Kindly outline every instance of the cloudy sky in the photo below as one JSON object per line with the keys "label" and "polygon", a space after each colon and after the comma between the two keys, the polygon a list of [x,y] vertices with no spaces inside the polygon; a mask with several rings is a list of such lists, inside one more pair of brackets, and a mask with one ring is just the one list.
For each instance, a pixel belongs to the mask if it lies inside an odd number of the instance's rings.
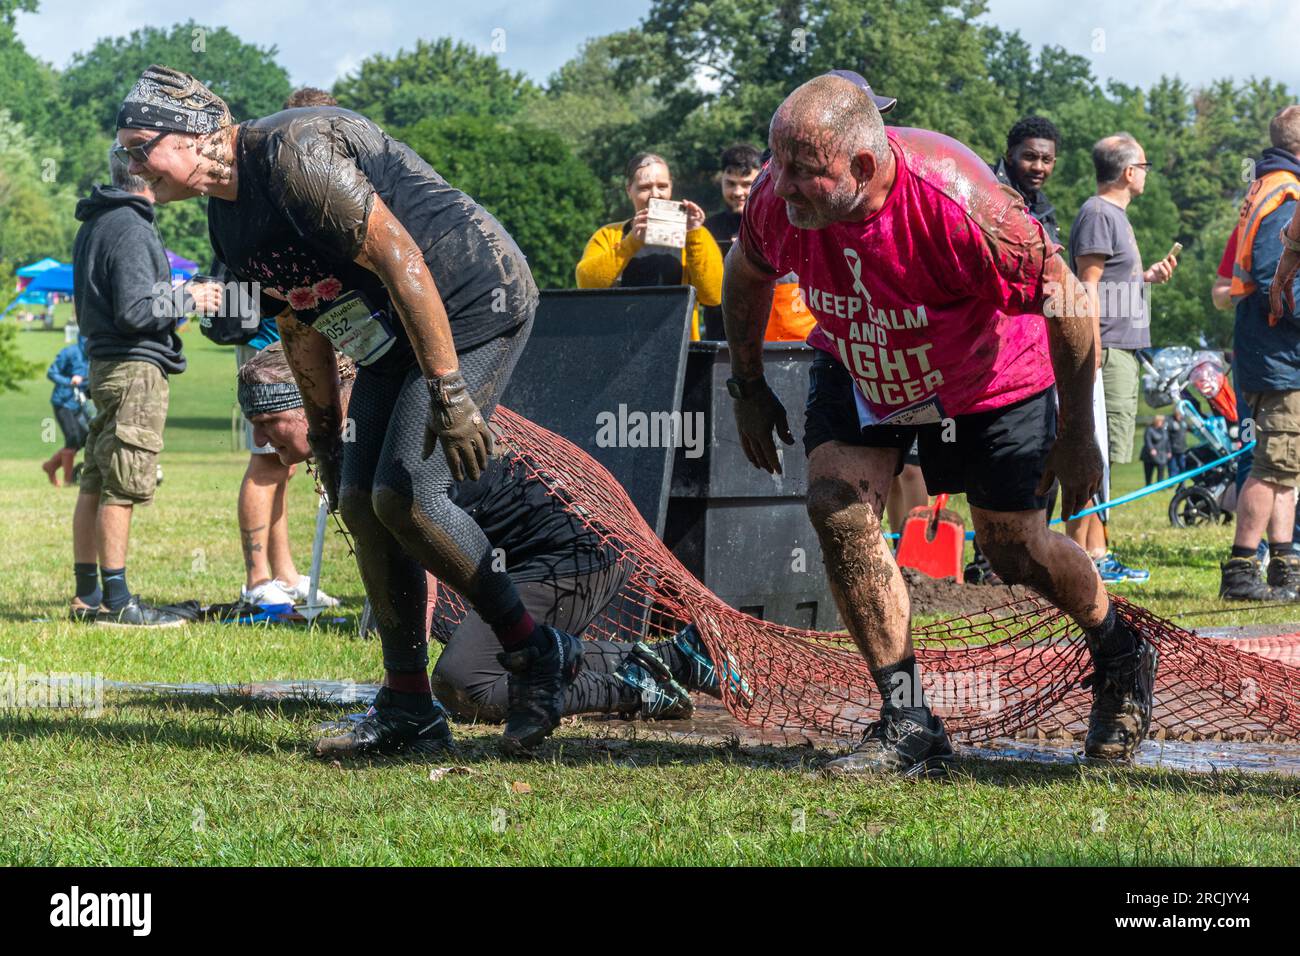
{"label": "cloudy sky", "polygon": [[[41,0],[39,13],[19,16],[18,32],[32,53],[62,68],[74,52],[87,49],[101,36],[123,35],[136,28],[189,19],[228,27],[243,39],[264,46],[275,45],[294,83],[327,87],[369,55],[412,46],[415,38],[449,35],[487,50],[503,41],[502,63],[541,81],[574,53],[584,39],[635,25],[649,7],[649,0],[370,0],[210,0],[185,12],[184,7],[140,0]],[[1177,74],[1196,84],[1225,76],[1270,75],[1300,93],[1300,1],[1280,0],[992,0],[988,20],[1005,29],[1018,29],[1031,45],[1056,44],[1089,57],[1097,76],[1145,86],[1163,74]]]}

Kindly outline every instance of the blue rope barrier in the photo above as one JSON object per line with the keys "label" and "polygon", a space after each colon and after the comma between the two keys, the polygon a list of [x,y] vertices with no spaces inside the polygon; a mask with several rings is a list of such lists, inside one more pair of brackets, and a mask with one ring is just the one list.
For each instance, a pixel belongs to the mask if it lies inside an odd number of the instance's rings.
{"label": "blue rope barrier", "polygon": [[[1243,446],[1243,447],[1216,460],[1147,486],[1120,498],[1082,510],[1069,518],[1059,517],[1049,523],[1055,525],[1119,506],[1160,491],[1219,466],[1255,448],[1255,441]],[[891,532],[884,535],[889,540],[897,539],[902,535]],[[974,531],[967,531],[964,538],[968,541],[973,540],[975,536]]]}

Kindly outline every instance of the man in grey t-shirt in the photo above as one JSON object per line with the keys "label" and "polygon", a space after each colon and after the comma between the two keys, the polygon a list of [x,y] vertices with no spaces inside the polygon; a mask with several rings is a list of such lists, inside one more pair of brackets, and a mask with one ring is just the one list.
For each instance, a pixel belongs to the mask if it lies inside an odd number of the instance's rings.
{"label": "man in grey t-shirt", "polygon": [[[1085,288],[1097,299],[1102,351],[1101,388],[1104,393],[1106,442],[1098,444],[1108,452],[1108,464],[1131,462],[1139,388],[1137,349],[1150,347],[1150,318],[1146,287],[1168,281],[1177,265],[1173,254],[1144,271],[1138,246],[1126,211],[1130,201],[1142,194],[1150,166],[1142,146],[1128,133],[1119,133],[1100,140],[1092,149],[1098,187],[1096,195],[1085,201],[1070,230],[1069,249],[1073,269]],[[1069,535],[1096,559],[1106,582],[1147,580],[1148,572],[1125,568],[1108,550],[1103,525],[1095,515],[1070,524]]]}

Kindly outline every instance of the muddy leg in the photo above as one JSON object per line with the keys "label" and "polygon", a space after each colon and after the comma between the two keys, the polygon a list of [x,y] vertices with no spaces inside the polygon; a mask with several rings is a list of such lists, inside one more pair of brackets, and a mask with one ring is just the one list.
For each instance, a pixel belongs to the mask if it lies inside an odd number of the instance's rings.
{"label": "muddy leg", "polygon": [[828,577],[842,620],[873,671],[898,663],[914,653],[910,637],[910,599],[887,539],[882,536],[881,519],[899,455],[900,449],[856,447],[833,441],[817,447],[809,458],[808,513],[820,540]]}
{"label": "muddy leg", "polygon": [[1009,584],[1022,584],[1031,587],[1068,614],[1085,630],[1101,625],[1109,606],[1109,600],[1094,563],[1080,547],[1064,535],[1051,531],[1045,525],[1043,511],[998,512],[971,507],[977,537],[994,570]]}

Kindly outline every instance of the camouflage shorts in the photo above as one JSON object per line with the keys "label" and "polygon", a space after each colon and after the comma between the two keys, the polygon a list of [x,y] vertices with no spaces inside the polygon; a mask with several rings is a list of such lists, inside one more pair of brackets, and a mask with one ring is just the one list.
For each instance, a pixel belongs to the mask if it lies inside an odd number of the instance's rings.
{"label": "camouflage shorts", "polygon": [[1249,404],[1247,411],[1254,421],[1256,445],[1250,472],[1250,477],[1289,487],[1300,486],[1300,391],[1272,391],[1268,392],[1247,392],[1245,396]]}
{"label": "camouflage shorts", "polygon": [[85,447],[85,459],[80,486],[81,492],[100,495],[101,504],[143,504],[151,501],[155,492],[158,454],[164,446],[162,437],[169,397],[169,380],[156,365],[146,361],[98,359],[91,361],[92,399],[98,412],[90,425]]}

